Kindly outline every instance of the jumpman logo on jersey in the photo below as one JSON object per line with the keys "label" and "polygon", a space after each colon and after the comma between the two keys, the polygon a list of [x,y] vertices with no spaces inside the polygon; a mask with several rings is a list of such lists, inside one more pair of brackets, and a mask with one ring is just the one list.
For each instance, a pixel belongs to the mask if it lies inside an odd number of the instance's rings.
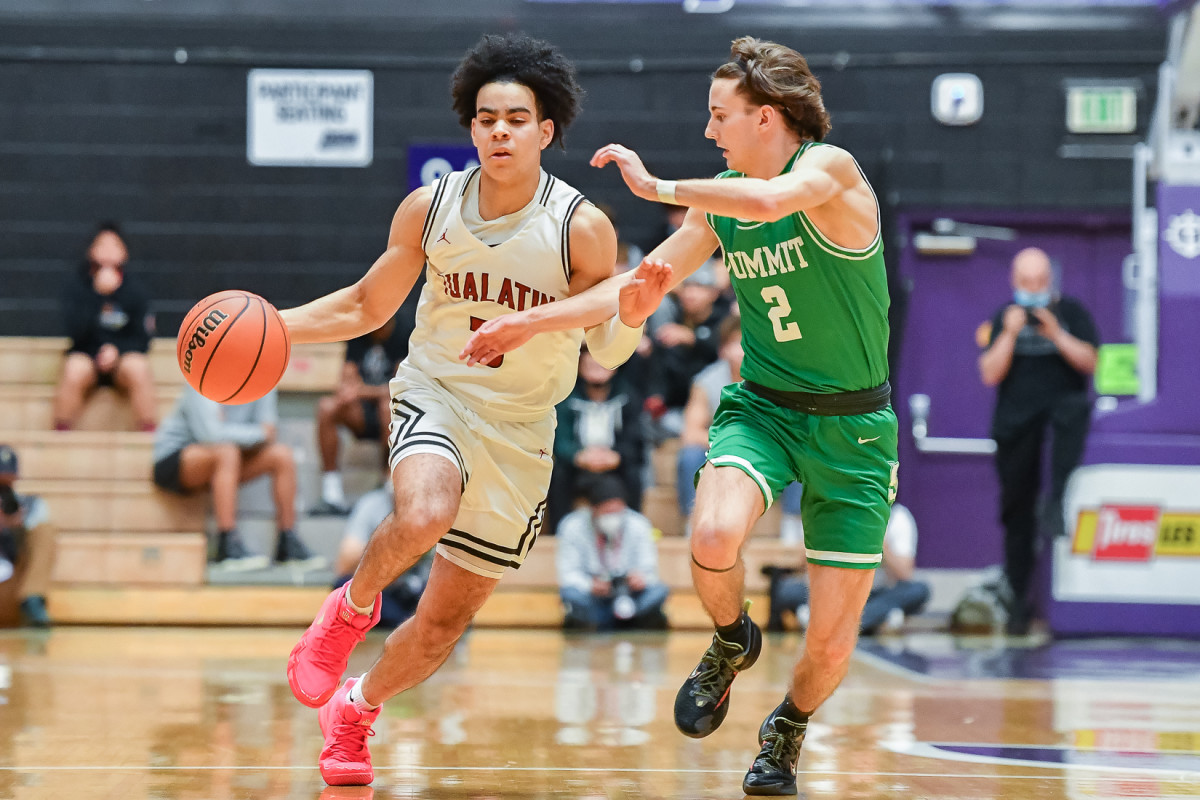
{"label": "jumpman logo on jersey", "polygon": [[549,454],[547,450],[542,448],[539,448],[539,459],[543,458]]}
{"label": "jumpman logo on jersey", "polygon": [[448,244],[451,244],[447,236],[448,232],[448,228],[444,229],[439,237],[435,242],[435,244],[443,242],[443,241]]}

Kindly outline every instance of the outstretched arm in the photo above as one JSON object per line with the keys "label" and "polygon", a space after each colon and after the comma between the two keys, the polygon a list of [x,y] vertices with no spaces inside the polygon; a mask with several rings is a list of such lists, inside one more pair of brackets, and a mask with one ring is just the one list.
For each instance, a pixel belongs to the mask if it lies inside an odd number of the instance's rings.
{"label": "outstretched arm", "polygon": [[865,189],[865,184],[852,156],[836,147],[819,148],[806,154],[796,168],[782,175],[768,179],[753,178],[695,179],[676,181],[661,181],[647,171],[636,152],[619,144],[609,144],[597,151],[589,163],[600,168],[610,163],[618,167],[626,184],[634,194],[646,200],[670,202],[722,216],[759,221],[775,221],[795,212],[814,209],[839,198],[845,193]]}
{"label": "outstretched arm", "polygon": [[607,279],[562,301],[540,305],[526,311],[503,315],[484,324],[469,339],[459,357],[472,363],[484,363],[523,344],[538,333],[594,327],[618,315],[622,324],[629,327],[639,327],[658,306],[667,291],[702,265],[718,246],[718,240],[699,212],[689,212],[683,226],[644,258],[636,269]]}
{"label": "outstretched arm", "polygon": [[422,229],[431,202],[432,188],[424,187],[408,195],[398,209],[392,221],[387,249],[356,283],[298,307],[281,311],[293,343],[345,341],[376,330],[394,315],[411,290],[425,263],[425,257],[421,244]]}

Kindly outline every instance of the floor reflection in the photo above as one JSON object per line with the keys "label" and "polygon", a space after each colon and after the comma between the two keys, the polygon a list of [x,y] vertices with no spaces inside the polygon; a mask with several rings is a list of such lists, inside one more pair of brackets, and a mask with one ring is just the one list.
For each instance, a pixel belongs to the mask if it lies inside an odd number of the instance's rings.
{"label": "floor reflection", "polygon": [[[373,787],[325,787],[314,767],[321,744],[315,712],[293,701],[282,670],[297,631],[60,629],[48,634],[0,632],[0,797],[11,798],[425,798],[741,798],[740,780],[757,750],[756,727],[783,692],[800,639],[793,635],[770,637],[760,663],[737,679],[729,719],[715,735],[697,742],[677,734],[671,712],[676,690],[708,641],[698,633],[566,637],[553,631],[472,631],[432,680],[387,704],[371,746],[378,775]],[[807,798],[1090,798],[1200,795],[1200,648],[1166,642],[1070,642],[1011,647],[1007,641],[925,636],[864,645],[842,688],[815,717],[800,765],[802,790]],[[381,649],[382,638],[372,637],[353,655],[351,672],[366,670]]]}

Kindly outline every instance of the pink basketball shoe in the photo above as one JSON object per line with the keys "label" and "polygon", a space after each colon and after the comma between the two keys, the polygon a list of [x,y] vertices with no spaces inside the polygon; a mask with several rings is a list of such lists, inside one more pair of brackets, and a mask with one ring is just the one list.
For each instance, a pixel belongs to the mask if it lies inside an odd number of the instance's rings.
{"label": "pink basketball shoe", "polygon": [[359,614],[350,607],[346,599],[347,584],[331,592],[322,605],[319,614],[290,653],[287,670],[289,685],[294,695],[301,703],[314,708],[322,707],[333,696],[346,669],[350,654],[356,645],[365,639],[366,632],[379,622],[381,611],[381,597],[377,595],[371,616]]}
{"label": "pink basketball shoe", "polygon": [[368,712],[360,711],[349,699],[350,689],[358,682],[359,678],[350,678],[319,711],[319,721],[325,744],[319,756],[319,770],[325,782],[330,785],[364,785],[370,783],[374,776],[367,741],[368,737],[375,734],[370,725],[378,718],[382,707]]}

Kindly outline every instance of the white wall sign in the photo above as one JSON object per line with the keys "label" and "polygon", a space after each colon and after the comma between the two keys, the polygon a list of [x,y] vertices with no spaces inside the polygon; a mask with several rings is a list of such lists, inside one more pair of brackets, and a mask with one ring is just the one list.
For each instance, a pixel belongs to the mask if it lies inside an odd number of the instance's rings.
{"label": "white wall sign", "polygon": [[373,156],[373,74],[369,71],[253,69],[248,72],[247,93],[247,160],[257,166],[319,166],[364,167],[371,163]]}
{"label": "white wall sign", "polygon": [[948,73],[940,75],[934,80],[931,90],[931,110],[934,117],[944,125],[957,126],[971,125],[979,121],[983,112],[983,84],[976,75],[968,73]]}

